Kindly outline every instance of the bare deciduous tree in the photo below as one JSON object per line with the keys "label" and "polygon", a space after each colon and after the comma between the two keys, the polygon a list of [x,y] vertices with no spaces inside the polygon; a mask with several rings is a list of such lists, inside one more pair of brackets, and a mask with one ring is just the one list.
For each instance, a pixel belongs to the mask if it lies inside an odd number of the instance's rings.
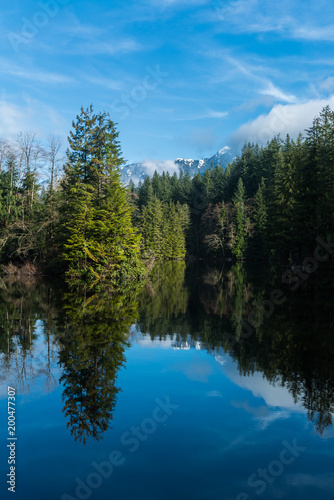
{"label": "bare deciduous tree", "polygon": [[49,165],[50,178],[49,195],[49,205],[50,217],[52,216],[53,210],[53,197],[55,185],[57,181],[57,176],[60,162],[62,161],[62,158],[58,156],[61,150],[62,142],[61,137],[53,135],[49,135],[47,139],[46,150],[46,155]]}

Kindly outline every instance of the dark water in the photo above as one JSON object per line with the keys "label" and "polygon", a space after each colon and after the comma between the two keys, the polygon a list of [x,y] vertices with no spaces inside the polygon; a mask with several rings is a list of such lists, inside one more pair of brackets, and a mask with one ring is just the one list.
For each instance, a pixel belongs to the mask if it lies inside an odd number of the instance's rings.
{"label": "dark water", "polygon": [[[246,271],[240,264],[226,270],[196,265],[186,268],[183,263],[168,263],[155,269],[150,282],[139,295],[81,295],[63,290],[55,284],[0,282],[0,348],[1,498],[46,499],[184,500],[311,499],[332,499],[334,492],[333,408],[334,396],[334,277],[319,270],[311,276],[283,284],[280,274],[258,270]],[[15,467],[16,495],[7,491],[8,472],[7,385],[16,389]]]}

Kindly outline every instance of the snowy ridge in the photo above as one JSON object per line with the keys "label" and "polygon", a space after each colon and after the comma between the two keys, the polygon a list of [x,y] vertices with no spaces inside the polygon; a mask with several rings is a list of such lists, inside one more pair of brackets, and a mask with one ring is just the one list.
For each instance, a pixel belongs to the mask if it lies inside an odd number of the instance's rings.
{"label": "snowy ridge", "polygon": [[152,176],[155,170],[160,174],[164,171],[168,171],[172,176],[174,172],[179,173],[183,171],[184,173],[188,172],[192,177],[199,172],[202,173],[212,165],[223,165],[224,167],[236,157],[229,146],[225,146],[214,155],[211,157],[198,160],[190,159],[178,158],[175,160],[160,161],[156,160],[146,160],[140,163],[135,163],[123,166],[120,168],[121,172],[121,179],[124,184],[128,184],[131,179],[136,184],[137,184],[144,179],[146,175]]}

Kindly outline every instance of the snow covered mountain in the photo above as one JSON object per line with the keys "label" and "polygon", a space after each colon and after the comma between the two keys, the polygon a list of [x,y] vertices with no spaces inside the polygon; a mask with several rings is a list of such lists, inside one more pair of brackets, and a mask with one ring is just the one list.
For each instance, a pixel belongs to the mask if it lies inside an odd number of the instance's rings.
{"label": "snow covered mountain", "polygon": [[225,146],[214,155],[211,157],[198,160],[179,158],[173,161],[161,161],[147,160],[143,162],[130,164],[121,167],[121,178],[123,183],[127,185],[131,178],[135,184],[144,179],[146,175],[152,176],[155,170],[159,173],[165,171],[169,171],[171,175],[175,172],[178,173],[181,171],[185,172],[189,172],[192,178],[198,172],[202,173],[212,165],[220,164],[226,167],[227,164],[232,161],[235,156],[230,147]]}

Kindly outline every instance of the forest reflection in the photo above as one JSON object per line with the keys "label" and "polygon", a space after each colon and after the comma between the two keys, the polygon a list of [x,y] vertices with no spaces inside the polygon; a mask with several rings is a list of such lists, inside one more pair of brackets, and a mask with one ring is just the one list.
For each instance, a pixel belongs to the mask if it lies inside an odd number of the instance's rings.
{"label": "forest reflection", "polygon": [[[1,322],[0,343],[1,381],[16,380],[18,391],[29,392],[37,379],[45,391],[53,390],[60,382],[62,387],[63,411],[69,430],[75,440],[85,443],[89,437],[99,440],[111,425],[119,391],[117,376],[121,367],[126,364],[125,351],[129,345],[131,325],[153,340],[171,338],[177,342],[197,342],[200,347],[212,354],[228,353],[237,365],[241,375],[246,376],[259,372],[272,384],[286,387],[296,402],[302,403],[320,435],[332,423],[334,404],[334,370],[332,361],[334,352],[333,293],[333,277],[320,271],[303,282],[298,290],[293,292],[282,281],[279,272],[260,269],[248,270],[241,262],[225,269],[210,266],[197,262],[187,267],[184,262],[170,261],[155,267],[149,281],[140,293],[90,295],[63,289],[54,283],[14,282],[0,282],[0,312]],[[280,289],[286,298],[284,303],[275,306],[269,315],[267,308],[261,307],[275,289]],[[245,336],[245,323],[251,313],[253,319],[251,332]]]}

